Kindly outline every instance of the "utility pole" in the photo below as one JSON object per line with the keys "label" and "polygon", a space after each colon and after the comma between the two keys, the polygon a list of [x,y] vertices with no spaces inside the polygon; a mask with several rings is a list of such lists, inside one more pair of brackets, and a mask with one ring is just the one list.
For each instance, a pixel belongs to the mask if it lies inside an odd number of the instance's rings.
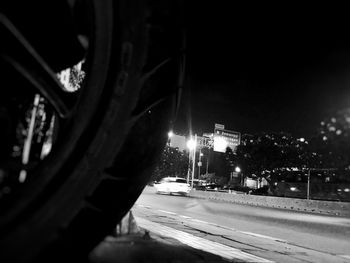
{"label": "utility pole", "polygon": [[208,175],[209,162],[210,154],[210,148],[208,148],[208,152],[206,166],[206,175]]}
{"label": "utility pole", "polygon": [[199,148],[199,155],[198,170],[198,181],[200,178],[200,173],[202,164],[201,159],[202,155],[201,148]]}
{"label": "utility pole", "polygon": [[196,157],[195,159],[196,155],[196,150],[197,138],[197,134],[195,134],[195,140],[194,138],[195,144],[195,146],[193,150],[193,157],[192,161],[193,159],[192,170],[192,174],[191,187],[193,188],[194,177],[195,167]]}
{"label": "utility pole", "polygon": [[307,188],[307,200],[311,199],[310,198],[310,177],[311,173],[310,175],[311,168],[310,170],[309,168],[308,173]]}
{"label": "utility pole", "polygon": [[187,179],[187,184],[189,184],[190,178],[191,163],[191,150],[189,150],[189,157],[188,164]]}

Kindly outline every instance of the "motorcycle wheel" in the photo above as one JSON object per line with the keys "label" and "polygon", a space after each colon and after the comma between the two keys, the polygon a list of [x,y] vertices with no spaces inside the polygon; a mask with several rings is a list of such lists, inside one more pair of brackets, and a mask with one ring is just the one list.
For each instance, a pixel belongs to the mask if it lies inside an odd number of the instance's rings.
{"label": "motorcycle wheel", "polygon": [[[1,190],[7,189],[8,194],[0,199],[1,216],[0,221],[0,262],[47,262],[84,261],[92,248],[114,229],[116,224],[130,209],[142,191],[167,140],[167,133],[178,105],[179,71],[178,25],[173,15],[172,6],[162,1],[148,1],[134,0],[106,1],[92,0],[88,1],[71,1],[69,8],[86,19],[82,32],[88,36],[88,49],[80,51],[84,43],[66,43],[43,38],[42,28],[34,27],[44,22],[40,17],[37,24],[27,22],[28,14],[19,14],[8,7],[1,15],[1,34],[9,39],[1,50],[2,60],[1,68],[17,77],[21,85],[18,89],[21,99],[39,94],[45,99],[49,109],[56,118],[54,142],[50,154],[42,160],[33,160],[26,165],[28,176],[26,181],[11,188],[2,181]],[[51,74],[74,64],[83,58],[86,75],[81,88],[77,92],[69,93],[58,90]],[[67,10],[58,8],[60,1],[41,2],[47,9],[47,19],[53,23],[51,31],[63,25],[51,20],[50,10]],[[11,158],[4,157],[1,161],[3,171],[10,173],[6,169]],[[69,39],[72,35],[69,28],[61,37]],[[76,11],[76,6],[83,7],[84,12]],[[70,19],[65,25],[76,26]],[[9,125],[8,131],[15,131],[13,126]],[[1,102],[4,109],[9,106]],[[63,49],[57,55],[56,49]],[[11,99],[18,95],[10,94]]]}

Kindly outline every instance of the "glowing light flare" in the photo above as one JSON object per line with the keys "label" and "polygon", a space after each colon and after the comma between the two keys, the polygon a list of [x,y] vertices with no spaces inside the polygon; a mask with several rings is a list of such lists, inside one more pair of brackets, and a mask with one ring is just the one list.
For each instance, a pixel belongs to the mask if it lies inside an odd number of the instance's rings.
{"label": "glowing light flare", "polygon": [[195,140],[194,139],[190,139],[187,143],[187,147],[191,150],[194,150],[195,149],[197,144]]}
{"label": "glowing light flare", "polygon": [[217,136],[215,137],[214,138],[214,151],[221,152],[226,152],[226,149],[228,145],[228,143],[223,137]]}

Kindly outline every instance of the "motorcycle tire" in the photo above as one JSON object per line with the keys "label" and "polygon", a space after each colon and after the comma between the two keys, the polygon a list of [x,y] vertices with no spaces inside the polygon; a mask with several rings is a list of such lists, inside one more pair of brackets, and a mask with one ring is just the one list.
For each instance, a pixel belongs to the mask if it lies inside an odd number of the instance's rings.
{"label": "motorcycle tire", "polygon": [[[58,130],[51,153],[30,170],[30,178],[18,188],[12,190],[8,198],[0,201],[0,207],[3,211],[0,217],[0,262],[75,262],[87,261],[88,254],[107,234],[112,232],[116,224],[130,209],[141,193],[149,178],[167,140],[167,133],[172,123],[178,106],[181,69],[181,58],[178,38],[181,34],[171,5],[165,1],[154,1],[128,0],[110,1],[91,0],[82,2],[89,7],[88,17],[91,30],[88,53],[85,64],[86,76],[82,87],[75,100],[74,106],[70,107],[67,115],[63,117],[58,113]],[[23,17],[19,19],[26,23],[16,25],[16,12],[8,14],[4,11],[0,18],[5,30],[23,33],[23,39],[27,40],[55,72],[68,66],[72,66],[80,58],[78,49],[68,50],[73,46],[66,43],[50,43],[50,39],[42,40],[45,33],[27,23]],[[45,92],[39,88],[39,93],[45,98]],[[1,53],[6,55],[8,50],[4,48]],[[53,2],[45,5],[50,9]],[[47,20],[51,16],[47,10]],[[163,17],[168,17],[165,24]]]}

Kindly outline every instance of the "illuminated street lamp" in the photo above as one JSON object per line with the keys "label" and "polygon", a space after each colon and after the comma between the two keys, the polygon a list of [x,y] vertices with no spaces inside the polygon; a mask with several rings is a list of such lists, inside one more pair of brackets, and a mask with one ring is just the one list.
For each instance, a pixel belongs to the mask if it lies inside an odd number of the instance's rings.
{"label": "illuminated street lamp", "polygon": [[[235,167],[235,172],[237,173],[241,173],[241,168],[238,166]],[[244,175],[240,174],[240,184],[243,185],[244,183],[243,176]]]}
{"label": "illuminated street lamp", "polygon": [[199,155],[198,170],[198,181],[200,178],[201,167],[202,165],[201,158],[203,155],[202,151],[201,153],[201,148],[199,148]]}
{"label": "illuminated street lamp", "polygon": [[196,148],[196,141],[195,140],[191,138],[187,143],[187,146],[191,152],[193,150]]}
{"label": "illuminated street lamp", "polygon": [[171,146],[171,138],[172,138],[174,134],[173,131],[169,131],[168,134],[168,144],[167,142],[168,146]]}

